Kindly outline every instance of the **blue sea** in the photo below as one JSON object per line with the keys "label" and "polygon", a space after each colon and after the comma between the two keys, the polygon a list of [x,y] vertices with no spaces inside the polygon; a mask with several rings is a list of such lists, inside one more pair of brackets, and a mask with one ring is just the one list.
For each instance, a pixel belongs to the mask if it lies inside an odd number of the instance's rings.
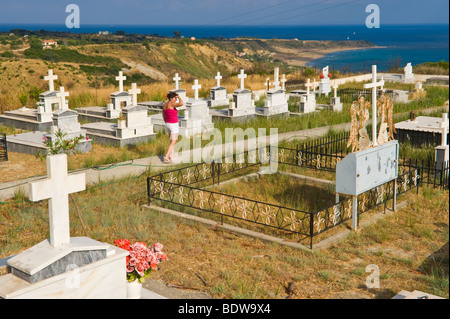
{"label": "blue sea", "polygon": [[115,32],[120,30],[129,33],[159,35],[173,37],[175,31],[180,31],[182,36],[201,38],[217,37],[232,38],[245,36],[247,37],[268,39],[273,38],[283,39],[316,40],[368,40],[380,48],[335,52],[307,64],[319,68],[329,65],[331,70],[349,71],[353,72],[364,71],[370,71],[372,64],[377,64],[379,71],[386,71],[389,65],[399,61],[402,67],[409,62],[414,65],[426,62],[449,61],[449,25],[381,25],[379,29],[374,28],[370,29],[363,25],[309,26],[179,26],[160,26],[112,25],[83,25],[78,29],[67,29],[65,25],[24,25],[0,24],[0,31],[8,31],[16,28],[29,30],[68,31],[75,33],[97,33],[101,31]]}

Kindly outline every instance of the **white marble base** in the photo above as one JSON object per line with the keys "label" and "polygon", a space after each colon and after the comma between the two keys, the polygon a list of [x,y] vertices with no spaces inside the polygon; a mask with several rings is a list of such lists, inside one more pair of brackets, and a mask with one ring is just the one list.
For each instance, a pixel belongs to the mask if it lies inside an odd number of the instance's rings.
{"label": "white marble base", "polygon": [[[76,265],[66,272],[34,283],[30,283],[10,273],[4,276],[0,277],[0,297],[6,299],[124,299],[127,297],[126,282],[126,258],[128,251],[119,248],[108,244],[92,241],[97,243],[95,248],[101,247],[108,250],[106,258],[81,267],[76,267]],[[36,247],[32,248],[33,259],[27,254],[25,257],[20,254],[8,260],[8,264],[14,264],[21,258],[20,266],[29,269],[35,269],[35,264],[47,264],[46,258],[54,261],[56,253],[38,257]],[[27,262],[32,262],[28,266]],[[82,241],[87,242],[84,238]]]}

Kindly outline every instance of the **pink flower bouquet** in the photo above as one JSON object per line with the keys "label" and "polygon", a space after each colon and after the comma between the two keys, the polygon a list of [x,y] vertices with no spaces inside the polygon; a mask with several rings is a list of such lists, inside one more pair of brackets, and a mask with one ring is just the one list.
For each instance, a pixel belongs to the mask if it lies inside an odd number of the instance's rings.
{"label": "pink flower bouquet", "polygon": [[147,247],[145,243],[139,242],[132,244],[126,239],[119,239],[114,241],[114,244],[118,247],[129,251],[129,256],[127,256],[126,263],[127,280],[131,282],[136,280],[140,283],[144,282],[145,278],[150,276],[151,272],[154,270],[158,270],[158,264],[163,261],[167,260],[167,256],[162,251],[163,245],[159,243],[152,245],[151,249]]}

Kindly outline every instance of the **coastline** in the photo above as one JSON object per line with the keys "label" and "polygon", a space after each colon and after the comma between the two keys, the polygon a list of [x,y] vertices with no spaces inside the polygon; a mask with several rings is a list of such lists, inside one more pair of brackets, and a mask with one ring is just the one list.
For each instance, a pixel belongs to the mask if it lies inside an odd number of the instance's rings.
{"label": "coastline", "polygon": [[376,49],[387,48],[387,46],[374,46],[372,47],[349,47],[337,48],[321,49],[317,49],[305,50],[301,52],[297,52],[296,55],[288,58],[286,57],[282,57],[277,54],[272,57],[282,60],[287,63],[292,65],[305,67],[309,66],[308,64],[329,54],[337,52],[348,51],[354,51],[370,49]]}

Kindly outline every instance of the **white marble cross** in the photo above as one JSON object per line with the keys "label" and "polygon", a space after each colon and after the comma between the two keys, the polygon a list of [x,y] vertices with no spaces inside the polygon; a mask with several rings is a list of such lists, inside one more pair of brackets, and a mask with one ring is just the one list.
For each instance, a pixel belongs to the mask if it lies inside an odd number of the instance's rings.
{"label": "white marble cross", "polygon": [[447,136],[449,129],[448,113],[443,113],[442,116],[442,121],[440,124],[440,128],[442,129],[441,138],[441,144],[442,146],[446,146],[447,144]]}
{"label": "white marble cross", "polygon": [[202,86],[198,84],[198,80],[196,78],[194,81],[194,85],[190,87],[194,90],[194,100],[198,100],[198,91],[201,87]]}
{"label": "white marble cross", "polygon": [[116,76],[115,78],[118,82],[119,80],[119,92],[123,92],[123,81],[126,80],[126,76],[123,76],[123,72],[121,71],[119,71],[119,76]]}
{"label": "white marble cross", "polygon": [[70,243],[69,206],[69,194],[85,190],[85,173],[68,175],[67,164],[67,154],[47,155],[47,174],[48,178],[46,180],[30,183],[30,200],[34,202],[42,200],[49,199],[50,246],[56,247]]}
{"label": "white marble cross", "polygon": [[285,84],[287,80],[284,73],[283,75],[282,73],[282,78],[280,82],[282,83],[282,90],[285,90]]}
{"label": "white marble cross", "polygon": [[279,82],[279,68],[275,68],[274,73],[274,83],[273,81],[274,89],[277,90],[279,89],[280,80]]}
{"label": "white marble cross", "polygon": [[179,82],[181,79],[181,77],[179,77],[178,73],[176,73],[174,79],[173,77],[173,81],[175,81],[175,89],[178,90],[179,88]]}
{"label": "white marble cross", "polygon": [[52,82],[58,78],[58,76],[57,75],[53,75],[53,71],[52,70],[48,70],[48,76],[45,76],[44,79],[45,81],[49,81],[49,91],[54,91],[54,82]]}
{"label": "white marble cross", "polygon": [[372,83],[364,84],[364,88],[372,88],[372,140],[373,146],[377,146],[378,145],[377,140],[377,87],[383,87],[384,85],[384,80],[377,82],[377,67],[376,65],[372,65]]}
{"label": "white marble cross", "polygon": [[308,77],[307,83],[305,85],[307,89],[307,95],[311,94],[310,93],[310,90],[311,86],[312,86],[309,78]]}
{"label": "white marble cross", "polygon": [[132,88],[128,90],[128,93],[132,95],[132,105],[137,105],[137,95],[141,93],[141,89],[138,89],[136,83],[132,83],[131,87]]}
{"label": "white marble cross", "polygon": [[316,88],[317,83],[315,78],[314,77],[313,86],[313,91],[315,94]]}
{"label": "white marble cross", "polygon": [[337,98],[337,90],[338,86],[335,82],[333,86],[334,92],[334,98]]}
{"label": "white marble cross", "polygon": [[69,95],[69,92],[66,92],[64,89],[64,87],[60,87],[60,92],[59,90],[57,94],[56,92],[56,97],[60,98],[60,109],[62,110],[66,110],[66,97],[70,96]]}
{"label": "white marble cross", "polygon": [[219,73],[221,72],[217,72],[217,74],[215,78],[217,81],[217,87],[220,87],[220,81],[222,78],[221,74]]}
{"label": "white marble cross", "polygon": [[239,76],[238,74],[238,79],[240,79],[240,89],[243,90],[244,90],[244,79],[247,78],[247,74],[244,73],[244,69],[241,69],[240,72]]}

